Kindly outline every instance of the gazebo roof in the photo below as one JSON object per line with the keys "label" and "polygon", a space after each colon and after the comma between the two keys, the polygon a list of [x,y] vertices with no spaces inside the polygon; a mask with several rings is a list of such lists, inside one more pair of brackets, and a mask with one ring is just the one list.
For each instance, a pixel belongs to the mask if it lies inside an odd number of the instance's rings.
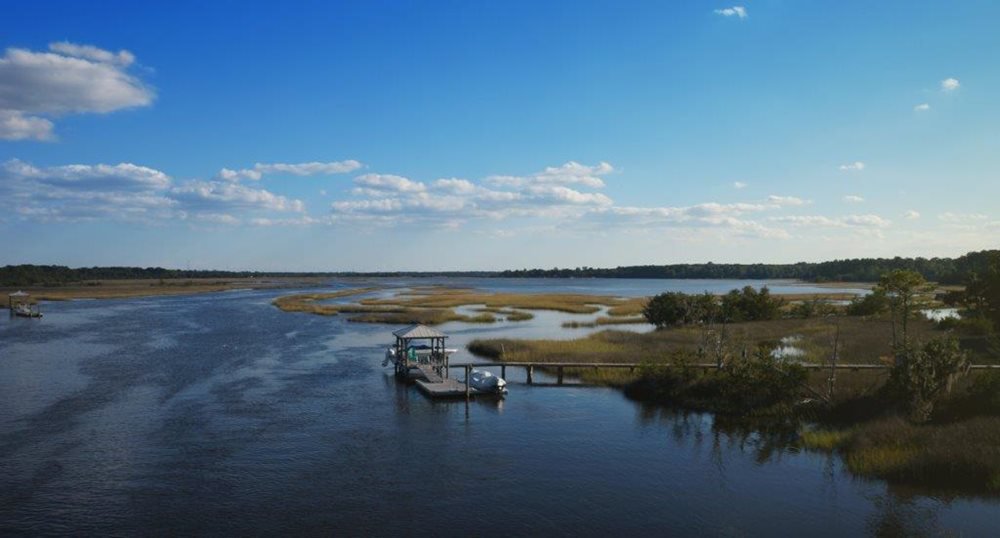
{"label": "gazebo roof", "polygon": [[29,296],[29,293],[21,291],[17,291],[9,294],[9,297],[25,297]]}
{"label": "gazebo roof", "polygon": [[397,338],[410,339],[448,338],[445,334],[437,330],[422,324],[417,324],[392,332]]}

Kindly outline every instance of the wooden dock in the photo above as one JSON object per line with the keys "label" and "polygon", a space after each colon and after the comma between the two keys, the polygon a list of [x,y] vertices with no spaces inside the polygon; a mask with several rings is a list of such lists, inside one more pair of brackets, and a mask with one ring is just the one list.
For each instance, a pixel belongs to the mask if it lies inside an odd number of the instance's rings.
{"label": "wooden dock", "polygon": [[[429,365],[423,364],[409,368],[409,377],[415,380],[417,387],[426,395],[432,398],[446,399],[453,398],[467,398],[486,395],[494,395],[491,393],[483,392],[467,386],[465,382],[448,377],[443,377]],[[466,369],[467,376],[471,371],[471,367]]]}

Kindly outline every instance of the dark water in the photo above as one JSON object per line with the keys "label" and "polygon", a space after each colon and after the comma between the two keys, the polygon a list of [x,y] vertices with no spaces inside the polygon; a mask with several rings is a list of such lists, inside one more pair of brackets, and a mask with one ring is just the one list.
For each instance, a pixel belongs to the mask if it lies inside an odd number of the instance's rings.
{"label": "dark water", "polygon": [[[1000,508],[995,500],[944,499],[850,478],[835,458],[798,452],[765,435],[723,432],[708,414],[682,415],[637,404],[610,389],[513,385],[506,401],[435,403],[396,381],[379,364],[392,327],[349,323],[342,318],[282,313],[268,304],[277,292],[233,292],[201,296],[45,304],[44,320],[0,319],[0,534],[309,535],[588,535],[617,533],[694,536],[994,534]],[[458,346],[477,335],[557,332],[561,317],[543,317],[533,325],[443,326]]]}

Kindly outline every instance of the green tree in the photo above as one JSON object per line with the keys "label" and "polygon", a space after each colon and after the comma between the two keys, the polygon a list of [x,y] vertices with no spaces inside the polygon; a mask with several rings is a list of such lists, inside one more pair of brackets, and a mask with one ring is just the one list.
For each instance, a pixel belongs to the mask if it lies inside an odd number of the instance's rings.
{"label": "green tree", "polygon": [[911,420],[915,422],[925,422],[930,419],[936,402],[951,390],[955,382],[969,371],[970,365],[967,353],[960,349],[958,340],[954,338],[938,338],[921,345],[904,344],[903,352],[907,359],[896,364],[891,374],[891,384],[907,405]]}
{"label": "green tree", "polygon": [[650,299],[643,309],[643,314],[647,321],[660,329],[665,327],[684,324],[687,313],[688,307],[685,294],[678,292],[666,292],[657,295]]}
{"label": "green tree", "polygon": [[971,273],[966,281],[965,290],[962,295],[962,303],[970,317],[988,320],[993,326],[994,330],[1000,331],[1000,253],[992,253],[989,258],[989,264],[983,271]]}
{"label": "green tree", "polygon": [[847,307],[847,314],[853,316],[867,316],[878,315],[890,309],[890,302],[885,290],[877,287],[869,293],[863,296],[859,296],[852,299]]}
{"label": "green tree", "polygon": [[[921,274],[910,270],[894,270],[882,275],[875,290],[885,293],[889,300],[889,306],[892,318],[893,348],[897,348],[901,345],[905,347],[908,343],[907,322],[917,305],[918,293],[925,289],[927,282]],[[897,323],[901,328],[901,341],[897,336]]]}
{"label": "green tree", "polygon": [[780,317],[781,308],[784,304],[784,300],[771,295],[768,288],[764,285],[759,292],[751,286],[746,286],[741,290],[732,290],[723,296],[720,309],[723,320],[730,322],[753,321],[775,319]]}

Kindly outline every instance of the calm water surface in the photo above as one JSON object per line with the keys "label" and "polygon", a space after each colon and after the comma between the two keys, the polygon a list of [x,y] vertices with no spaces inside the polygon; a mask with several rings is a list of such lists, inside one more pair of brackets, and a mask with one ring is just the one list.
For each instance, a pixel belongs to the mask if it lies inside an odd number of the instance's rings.
{"label": "calm water surface", "polygon": [[[345,318],[283,313],[269,305],[276,291],[243,291],[200,296],[48,303],[42,321],[0,318],[0,534],[321,535],[586,535],[620,533],[687,536],[860,535],[994,535],[1000,518],[1000,503],[994,500],[941,498],[851,478],[834,457],[797,452],[785,443],[759,434],[728,433],[705,414],[680,414],[631,402],[615,390],[574,386],[558,388],[514,384],[506,401],[435,403],[397,381],[380,364],[393,326],[346,323]],[[595,280],[457,281],[501,291],[565,291],[643,296],[671,289],[723,291],[744,283]],[[561,330],[562,321],[592,317],[543,313],[531,322],[476,326],[455,323],[442,326],[454,348],[480,336],[579,337],[591,329]],[[464,350],[454,361],[472,360]]]}

